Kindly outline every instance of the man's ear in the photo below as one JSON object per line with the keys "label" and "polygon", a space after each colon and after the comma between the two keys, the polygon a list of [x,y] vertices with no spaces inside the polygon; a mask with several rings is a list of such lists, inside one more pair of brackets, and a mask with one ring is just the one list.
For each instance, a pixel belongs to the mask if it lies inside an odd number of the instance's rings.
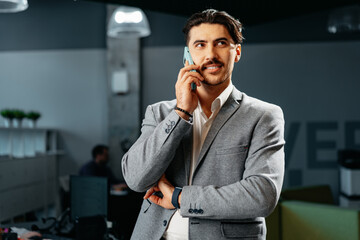
{"label": "man's ear", "polygon": [[238,62],[240,60],[241,56],[241,46],[239,43],[236,48],[236,51],[235,62]]}

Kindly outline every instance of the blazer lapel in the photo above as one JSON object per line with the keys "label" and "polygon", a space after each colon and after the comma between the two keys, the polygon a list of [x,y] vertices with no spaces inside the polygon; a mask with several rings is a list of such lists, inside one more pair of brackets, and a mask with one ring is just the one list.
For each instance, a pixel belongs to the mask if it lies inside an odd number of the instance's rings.
{"label": "blazer lapel", "polygon": [[239,91],[234,87],[232,94],[231,93],[229,97],[222,107],[214,120],[210,129],[205,139],[204,143],[200,152],[198,160],[195,168],[194,175],[197,168],[203,159],[205,155],[212,143],[217,134],[221,128],[226,122],[235,112],[239,107],[240,105],[239,101],[242,99],[242,93]]}
{"label": "blazer lapel", "polygon": [[193,141],[193,127],[191,127],[191,129],[185,133],[185,135],[183,139],[183,149],[184,159],[185,175],[186,177],[185,182],[187,186],[189,183],[190,166],[191,162],[192,155]]}

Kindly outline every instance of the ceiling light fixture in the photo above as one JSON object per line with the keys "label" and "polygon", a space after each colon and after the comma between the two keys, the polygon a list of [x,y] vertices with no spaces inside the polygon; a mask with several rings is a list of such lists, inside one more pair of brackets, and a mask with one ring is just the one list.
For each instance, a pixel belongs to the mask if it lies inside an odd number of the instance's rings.
{"label": "ceiling light fixture", "polygon": [[27,9],[28,7],[28,1],[26,0],[0,0],[0,13],[11,13],[23,11]]}
{"label": "ceiling light fixture", "polygon": [[109,37],[120,38],[137,38],[149,36],[151,32],[148,21],[145,14],[140,8],[121,6],[116,9],[113,13],[110,19],[108,26],[107,34]]}

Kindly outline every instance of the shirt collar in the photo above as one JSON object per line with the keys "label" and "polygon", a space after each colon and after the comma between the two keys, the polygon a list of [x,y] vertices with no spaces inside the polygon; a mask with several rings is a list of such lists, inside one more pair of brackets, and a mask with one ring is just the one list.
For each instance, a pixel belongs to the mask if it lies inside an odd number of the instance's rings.
{"label": "shirt collar", "polygon": [[233,86],[231,82],[230,82],[229,86],[214,100],[211,106],[211,111],[214,112],[222,107],[227,100],[231,93],[233,89]]}
{"label": "shirt collar", "polygon": [[[212,114],[217,111],[222,107],[229,97],[233,90],[233,85],[231,81],[230,83],[226,89],[212,102],[211,108]],[[198,107],[200,111],[200,113],[204,114],[200,102],[198,103]],[[210,117],[211,119],[211,116]]]}

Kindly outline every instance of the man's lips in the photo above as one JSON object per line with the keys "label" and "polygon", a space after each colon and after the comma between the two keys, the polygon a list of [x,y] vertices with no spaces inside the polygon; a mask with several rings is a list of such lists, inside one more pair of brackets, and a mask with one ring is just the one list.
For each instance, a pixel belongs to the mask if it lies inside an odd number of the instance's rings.
{"label": "man's lips", "polygon": [[203,72],[204,70],[206,71],[215,72],[219,70],[222,66],[222,64],[210,64],[212,65],[207,65],[202,68]]}

